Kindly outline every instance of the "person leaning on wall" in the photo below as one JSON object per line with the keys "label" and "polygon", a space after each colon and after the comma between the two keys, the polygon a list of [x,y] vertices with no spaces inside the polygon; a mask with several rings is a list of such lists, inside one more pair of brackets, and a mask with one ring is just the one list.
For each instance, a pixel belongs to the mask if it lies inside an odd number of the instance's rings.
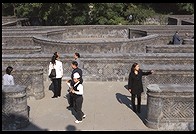
{"label": "person leaning on wall", "polygon": [[9,66],[6,68],[6,72],[3,76],[3,85],[15,85],[13,76],[11,74],[13,71],[13,67]]}

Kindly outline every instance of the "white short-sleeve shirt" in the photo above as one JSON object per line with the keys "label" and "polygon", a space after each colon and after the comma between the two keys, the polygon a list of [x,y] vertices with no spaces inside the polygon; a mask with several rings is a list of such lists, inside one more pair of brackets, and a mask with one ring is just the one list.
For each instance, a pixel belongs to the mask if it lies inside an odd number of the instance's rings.
{"label": "white short-sleeve shirt", "polygon": [[4,74],[3,79],[3,85],[14,85],[14,80],[13,76],[8,74]]}

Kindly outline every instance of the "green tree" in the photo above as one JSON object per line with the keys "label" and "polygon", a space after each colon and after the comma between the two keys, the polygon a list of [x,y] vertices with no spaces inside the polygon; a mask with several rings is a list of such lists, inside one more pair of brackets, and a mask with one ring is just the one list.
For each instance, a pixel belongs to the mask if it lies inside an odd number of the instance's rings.
{"label": "green tree", "polygon": [[19,4],[20,3],[2,3],[2,15],[5,16],[17,16],[17,9],[16,9]]}
{"label": "green tree", "polygon": [[194,14],[194,3],[177,3],[178,8],[179,6],[179,11],[183,14]]}
{"label": "green tree", "polygon": [[125,14],[124,12],[125,16],[129,17],[128,16],[132,15],[132,18],[126,18],[129,19],[131,25],[132,24],[143,24],[144,20],[145,22],[147,18],[152,17],[156,14],[150,7],[145,5],[145,6],[142,4],[129,3],[125,5]]}
{"label": "green tree", "polygon": [[2,15],[12,15],[17,17],[21,17],[29,18],[32,22],[33,25],[90,25],[88,24],[95,25],[115,25],[120,24],[124,25],[129,24],[142,24],[148,18],[153,17],[156,13],[167,14],[194,14],[194,3],[2,3]]}
{"label": "green tree", "polygon": [[27,17],[33,20],[33,19],[44,22],[45,25],[65,25],[67,21],[67,18],[68,20],[70,15],[69,13],[70,7],[71,9],[71,4],[69,3],[21,3],[17,8],[18,12],[17,12],[19,17]]}
{"label": "green tree", "polygon": [[126,24],[127,22],[124,18],[123,7],[124,9],[124,4],[122,3],[93,3],[92,19],[92,23],[98,25],[98,24],[103,25],[109,25],[122,24]]}
{"label": "green tree", "polygon": [[69,19],[66,21],[68,21],[68,25],[83,25],[91,23],[89,21],[89,14],[88,14],[90,10],[89,8],[89,4],[87,3],[71,3],[71,7],[68,12],[69,12],[70,15]]}

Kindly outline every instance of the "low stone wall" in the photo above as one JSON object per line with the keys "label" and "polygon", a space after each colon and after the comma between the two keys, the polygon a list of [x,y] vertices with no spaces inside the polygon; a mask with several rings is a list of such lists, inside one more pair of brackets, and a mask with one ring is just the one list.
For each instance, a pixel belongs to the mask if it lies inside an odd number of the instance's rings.
{"label": "low stone wall", "polygon": [[38,100],[44,98],[45,94],[44,89],[44,82],[43,71],[43,67],[41,66],[35,66],[32,64],[28,66],[16,65],[17,63],[16,64],[12,63],[7,65],[5,67],[3,63],[2,70],[2,77],[5,73],[5,70],[8,65],[11,65],[14,69],[13,73],[12,74],[14,78],[15,84],[18,85],[23,85],[27,86],[26,90],[27,94],[27,97],[33,97]]}
{"label": "low stone wall", "polygon": [[29,108],[27,105],[27,96],[26,92],[27,88],[26,86],[16,85],[2,85],[2,130],[14,130],[19,129],[25,127],[29,124]]}
{"label": "low stone wall", "polygon": [[[16,45],[14,38],[14,36],[19,38],[28,36],[31,37],[36,36],[47,37],[49,42],[51,40],[49,39],[60,41],[72,40],[84,39],[82,40],[88,39],[92,39],[92,40],[100,38],[107,42],[107,39],[111,40],[115,39],[115,41],[118,39],[129,39],[141,37],[148,35],[157,34],[162,37],[158,40],[157,44],[167,44],[171,40],[173,35],[175,31],[180,29],[180,35],[183,39],[185,35],[185,33],[189,33],[190,37],[194,35],[194,25],[183,25],[185,26],[177,25],[132,25],[112,26],[102,25],[104,26],[96,25],[92,25],[94,26],[88,25],[90,26],[55,26],[51,27],[45,26],[36,27],[34,26],[30,26],[23,28],[24,27],[19,28],[15,27],[6,27],[2,29],[2,42],[4,42],[5,38],[10,37],[10,42],[14,42]],[[23,42],[20,38],[20,40],[15,40],[17,41],[19,45],[24,43]],[[8,42],[8,38],[6,43],[10,44],[12,44]]]}
{"label": "low stone wall", "polygon": [[2,44],[2,54],[31,54],[36,53],[37,54],[41,53],[41,46],[3,46]]}
{"label": "low stone wall", "polygon": [[104,53],[111,53],[109,54],[116,53],[130,53],[135,52],[133,53],[140,52],[145,52],[146,50],[146,45],[151,44],[157,44],[158,42],[158,35],[150,35],[148,36],[139,38],[131,39],[121,39],[123,38],[117,39],[113,38],[103,39],[98,39],[94,38],[90,39],[68,39],[64,41],[58,40],[54,40],[49,38],[39,37],[37,36],[33,38],[34,42],[34,45],[43,47],[42,48],[42,51],[45,53],[53,53],[56,51],[60,53],[74,53],[77,51],[81,53],[99,53],[97,54]]}
{"label": "low stone wall", "polygon": [[[131,66],[134,62],[138,62],[143,70],[150,70],[152,69],[156,71],[156,74],[148,76],[149,82],[164,83],[168,84],[169,83],[194,83],[194,65],[193,67],[194,59],[194,54],[176,53],[170,53],[166,55],[163,53],[156,54],[152,54],[148,53],[148,54],[139,53],[135,54],[134,53],[130,54],[81,54],[81,60],[84,66],[82,68],[85,80],[90,81],[127,81],[127,78],[130,71]],[[12,55],[3,55],[2,64],[4,66],[13,65],[13,67],[22,66],[29,66],[29,67],[33,66],[42,67],[43,69],[43,81],[49,81],[48,74],[48,66],[51,59],[52,54],[40,54]],[[60,58],[63,63],[64,77],[70,77],[72,70],[70,66],[73,59],[73,54],[67,55],[69,54],[60,54]],[[33,72],[29,72],[30,75]]]}
{"label": "low stone wall", "polygon": [[191,45],[189,44],[194,45],[194,39],[183,39],[183,40],[182,44],[185,45]]}
{"label": "low stone wall", "polygon": [[172,45],[155,45],[157,46],[153,45],[147,45],[146,48],[146,52],[149,53],[194,53],[194,46],[192,45],[185,45],[187,46],[183,45],[176,45],[170,44]]}
{"label": "low stone wall", "polygon": [[2,36],[2,43],[5,43],[2,45],[6,47],[19,46],[17,47],[24,46],[34,46],[33,37],[29,36],[23,37],[25,36],[10,36],[12,37],[8,36]]}
{"label": "low stone wall", "polygon": [[179,85],[173,84],[165,84],[167,85],[162,84],[156,85],[158,84],[151,84],[147,86],[147,112],[146,125],[151,128],[161,130],[192,131],[194,130],[194,127],[192,127],[194,123],[194,85],[187,85],[177,84]]}
{"label": "low stone wall", "polygon": [[168,25],[194,25],[194,15],[169,15],[168,18]]}

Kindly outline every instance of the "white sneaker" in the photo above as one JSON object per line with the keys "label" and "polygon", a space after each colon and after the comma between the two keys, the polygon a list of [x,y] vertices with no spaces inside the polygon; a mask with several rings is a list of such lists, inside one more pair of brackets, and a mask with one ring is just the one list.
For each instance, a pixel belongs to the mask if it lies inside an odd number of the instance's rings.
{"label": "white sneaker", "polygon": [[84,118],[87,116],[84,114],[83,117]]}
{"label": "white sneaker", "polygon": [[81,123],[83,121],[80,121],[76,120],[75,123]]}

